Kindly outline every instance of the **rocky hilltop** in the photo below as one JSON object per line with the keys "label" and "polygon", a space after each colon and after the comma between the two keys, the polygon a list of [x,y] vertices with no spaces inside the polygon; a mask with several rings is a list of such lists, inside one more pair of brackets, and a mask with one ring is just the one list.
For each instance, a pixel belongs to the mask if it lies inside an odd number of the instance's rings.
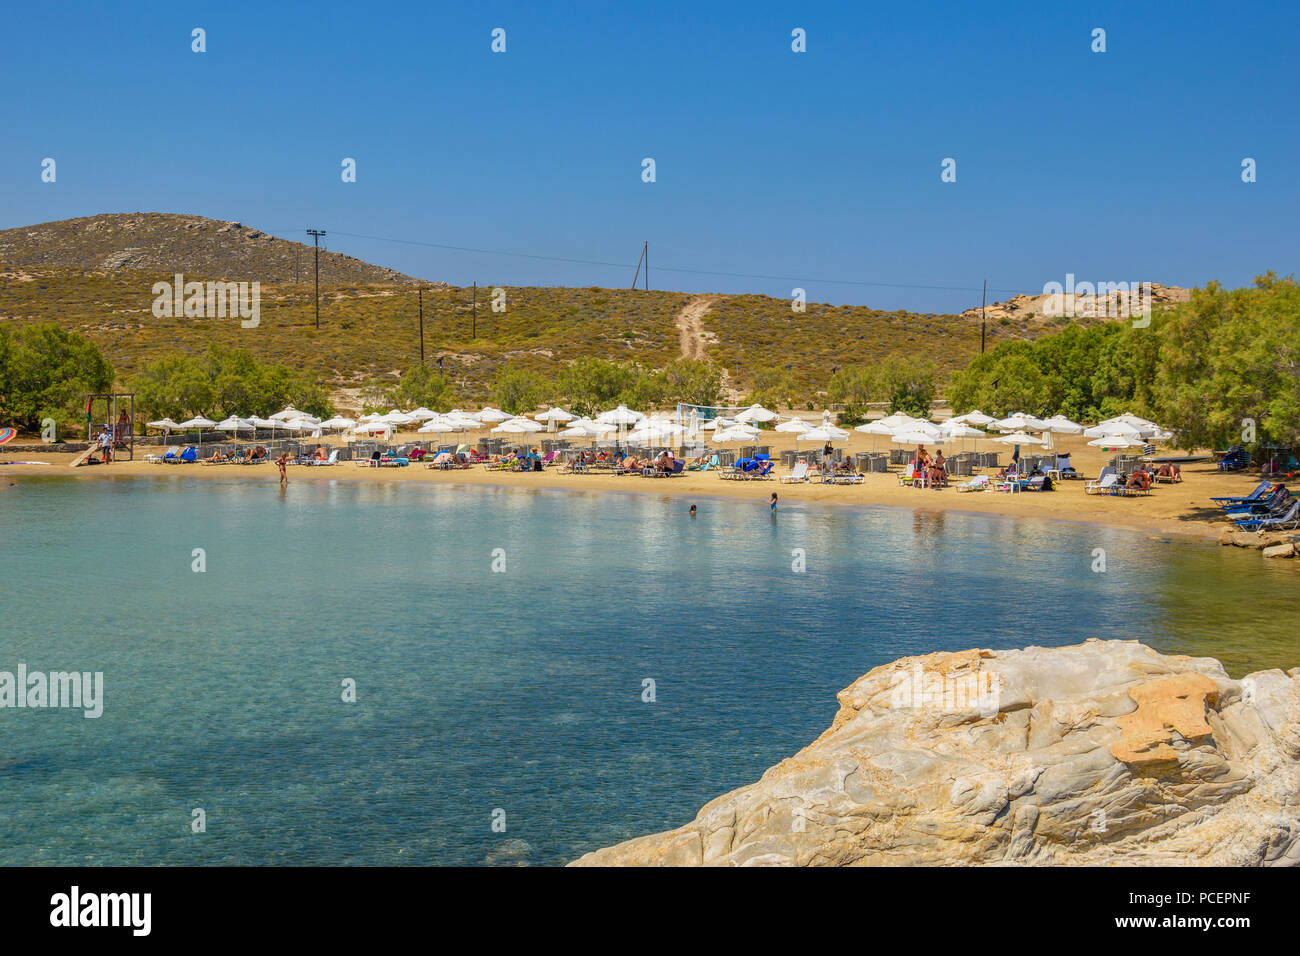
{"label": "rocky hilltop", "polygon": [[687,826],[586,854],[575,865],[1107,865],[1300,865],[1300,669],[1261,671],[1233,681],[1216,659],[1163,655],[1135,641],[1089,641],[1082,645],[1005,651],[974,650],[907,658],[874,669],[838,694],[839,709],[829,729],[807,747],[770,769],[758,781],[709,802]]}
{"label": "rocky hilltop", "polygon": [[[215,220],[198,216],[161,213],[124,213],[75,218],[0,231],[0,263],[19,268],[64,268],[90,272],[134,271],[279,282],[309,282],[313,279],[314,248],[309,244],[285,240],[239,222]],[[359,282],[409,284],[418,281],[395,270],[377,266],[341,253],[320,251],[321,282],[326,284]]]}
{"label": "rocky hilltop", "polygon": [[[1125,283],[1133,288],[1122,290],[1098,290],[1092,284],[1092,291],[1081,294],[1064,291],[1054,297],[1047,294],[1019,294],[1005,301],[989,304],[986,309],[987,319],[992,323],[1006,318],[1012,325],[1021,324],[1032,327],[1045,324],[1062,315],[1078,318],[1116,319],[1137,314],[1144,305],[1155,307],[1169,306],[1190,300],[1191,291],[1186,288],[1150,283],[1149,304],[1146,290],[1137,288],[1138,283]],[[981,308],[973,308],[962,313],[963,318],[979,321],[981,317]]]}

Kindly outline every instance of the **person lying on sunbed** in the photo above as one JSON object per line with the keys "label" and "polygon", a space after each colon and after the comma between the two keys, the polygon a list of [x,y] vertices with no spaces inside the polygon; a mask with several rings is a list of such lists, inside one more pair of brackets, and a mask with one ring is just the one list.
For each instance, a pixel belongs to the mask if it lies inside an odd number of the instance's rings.
{"label": "person lying on sunbed", "polygon": [[1176,481],[1180,481],[1181,471],[1180,467],[1172,463],[1166,462],[1156,471],[1156,477],[1164,478]]}
{"label": "person lying on sunbed", "polygon": [[1138,469],[1131,473],[1125,483],[1125,488],[1135,490],[1146,491],[1150,489],[1151,481],[1151,476],[1141,469]]}
{"label": "person lying on sunbed", "polygon": [[266,459],[268,457],[267,450],[264,446],[258,446],[252,450],[250,457],[250,461],[257,461]]}
{"label": "person lying on sunbed", "polygon": [[201,460],[208,463],[222,463],[229,460],[229,456],[225,455],[220,449],[214,449],[213,454],[210,456]]}

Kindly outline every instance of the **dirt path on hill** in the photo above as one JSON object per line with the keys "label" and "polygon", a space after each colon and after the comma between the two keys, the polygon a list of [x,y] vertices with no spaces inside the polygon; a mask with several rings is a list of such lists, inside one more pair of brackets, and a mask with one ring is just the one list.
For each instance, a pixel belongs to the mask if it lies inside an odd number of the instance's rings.
{"label": "dirt path on hill", "polygon": [[702,321],[703,317],[717,301],[717,296],[698,296],[691,299],[680,311],[674,320],[678,330],[682,357],[702,361],[707,359],[707,347],[712,339],[704,330]]}

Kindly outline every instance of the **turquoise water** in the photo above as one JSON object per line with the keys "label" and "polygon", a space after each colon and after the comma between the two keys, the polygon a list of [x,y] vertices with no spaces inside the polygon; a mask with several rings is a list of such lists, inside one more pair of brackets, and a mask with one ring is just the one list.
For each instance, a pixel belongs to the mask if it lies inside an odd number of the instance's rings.
{"label": "turquoise water", "polygon": [[[23,479],[0,491],[0,669],[104,671],[105,715],[92,721],[73,711],[0,709],[0,862],[7,864],[558,864],[622,839],[683,824],[711,798],[749,781],[820,734],[835,713],[835,693],[871,668],[904,655],[947,649],[1073,643],[1088,637],[1140,637],[1163,651],[1219,656],[1233,673],[1298,663],[1292,601],[1297,569],[1264,563],[1256,553],[1071,524],[901,510],[785,507],[773,519],[759,490],[753,502],[698,498],[699,518],[688,519],[685,502],[645,496],[350,482],[238,483],[180,478],[152,480]],[[191,810],[206,810],[207,833],[191,834]],[[1107,573],[1092,573],[1093,548],[1106,549]],[[343,679],[356,680],[357,702],[341,701]],[[807,572],[792,572],[793,549],[805,549]],[[206,551],[206,572],[191,571],[193,548]],[[493,573],[493,549],[505,549],[505,573]],[[644,679],[655,680],[656,700],[642,701]],[[505,811],[505,832],[493,832],[496,809]]]}

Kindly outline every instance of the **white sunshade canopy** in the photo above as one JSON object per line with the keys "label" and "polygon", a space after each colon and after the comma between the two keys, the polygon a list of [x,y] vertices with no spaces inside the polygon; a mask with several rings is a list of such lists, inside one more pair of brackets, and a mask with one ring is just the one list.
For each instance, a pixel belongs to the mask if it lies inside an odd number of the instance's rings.
{"label": "white sunshade canopy", "polygon": [[1084,432],[1084,427],[1080,424],[1073,422],[1061,415],[1044,420],[1043,424],[1047,426],[1046,430],[1050,431],[1057,434],[1078,434]]}
{"label": "white sunshade canopy", "polygon": [[344,429],[352,427],[357,424],[354,420],[342,416],[338,416],[320,423],[320,427],[325,428],[340,428]]}
{"label": "white sunshade canopy", "polygon": [[208,419],[201,417],[196,417],[182,423],[177,427],[184,428],[210,428],[215,427],[216,423]]}
{"label": "white sunshade canopy", "polygon": [[421,406],[408,413],[412,418],[420,420],[427,420],[435,417],[441,414],[431,410],[424,406]]}
{"label": "white sunshade canopy", "polygon": [[999,430],[1008,432],[1023,431],[1044,431],[1048,430],[1045,422],[1035,417],[1022,412],[1017,412],[1001,420],[995,421],[991,424]]}
{"label": "white sunshade canopy", "polygon": [[453,433],[467,430],[466,426],[460,421],[444,417],[435,417],[416,430],[420,433]]}
{"label": "white sunshade canopy", "polygon": [[282,410],[270,416],[271,419],[279,421],[282,420],[290,420],[300,418],[305,414],[296,409],[292,405],[288,405]]}
{"label": "white sunshade canopy", "polygon": [[950,420],[945,422],[939,427],[942,434],[951,438],[980,438],[987,437],[986,433],[963,422],[956,422]]}
{"label": "white sunshade canopy", "polygon": [[713,437],[714,442],[724,442],[752,441],[758,437],[758,431],[751,426],[743,424],[736,424],[729,427],[716,431]]}
{"label": "white sunshade canopy", "polygon": [[243,420],[235,416],[231,416],[216,424],[214,427],[219,430],[228,431],[252,430],[254,426],[249,422]]}
{"label": "white sunshade canopy", "polygon": [[1145,443],[1140,439],[1124,435],[1113,434],[1092,439],[1087,444],[1091,446],[1109,448],[1141,447]]}
{"label": "white sunshade canopy", "polygon": [[736,417],[737,423],[764,422],[772,421],[778,418],[777,413],[767,409],[759,404],[755,404],[740,412]]}
{"label": "white sunshade canopy", "polygon": [[946,439],[940,434],[926,431],[900,430],[892,435],[892,441],[895,443],[909,445],[944,444]]}
{"label": "white sunshade canopy", "polygon": [[884,420],[879,420],[856,426],[855,431],[867,434],[876,435],[892,436],[895,431],[882,422]]}
{"label": "white sunshade canopy", "polygon": [[487,406],[479,411],[476,416],[478,420],[484,423],[497,423],[506,421],[512,418],[512,416],[490,406]]}
{"label": "white sunshade canopy", "polygon": [[822,442],[837,440],[838,436],[834,435],[829,429],[823,426],[819,426],[799,434],[795,437],[797,442],[805,441]]}
{"label": "white sunshade canopy", "polygon": [[531,434],[542,430],[542,426],[537,423],[525,418],[513,418],[502,422],[490,431],[494,434]]}
{"label": "white sunshade canopy", "polygon": [[994,440],[1005,444],[1014,445],[1044,445],[1043,440],[1027,433],[1022,431],[1018,431],[998,437]]}
{"label": "white sunshade canopy", "polygon": [[911,425],[916,420],[909,416],[901,413],[897,413],[878,420],[879,423],[884,425],[890,429],[891,433]]}
{"label": "white sunshade canopy", "polygon": [[157,421],[147,422],[147,427],[162,429],[175,429],[183,427],[168,418],[164,418]]}
{"label": "white sunshade canopy", "polygon": [[1139,428],[1126,422],[1117,421],[1103,423],[1084,430],[1083,434],[1089,438],[1112,437],[1117,436],[1136,437],[1141,434]]}
{"label": "white sunshade canopy", "polygon": [[549,422],[571,422],[578,417],[561,408],[553,407],[547,411],[535,416],[536,421]]}
{"label": "white sunshade canopy", "polygon": [[792,418],[775,426],[775,431],[786,433],[802,433],[815,428],[812,424],[800,418]]}
{"label": "white sunshade canopy", "polygon": [[615,409],[601,413],[597,417],[598,421],[620,425],[629,425],[637,423],[646,417],[643,413],[628,409],[626,406],[620,405]]}
{"label": "white sunshade canopy", "polygon": [[949,421],[958,421],[977,426],[984,426],[992,423],[995,419],[988,415],[977,409],[951,419]]}

